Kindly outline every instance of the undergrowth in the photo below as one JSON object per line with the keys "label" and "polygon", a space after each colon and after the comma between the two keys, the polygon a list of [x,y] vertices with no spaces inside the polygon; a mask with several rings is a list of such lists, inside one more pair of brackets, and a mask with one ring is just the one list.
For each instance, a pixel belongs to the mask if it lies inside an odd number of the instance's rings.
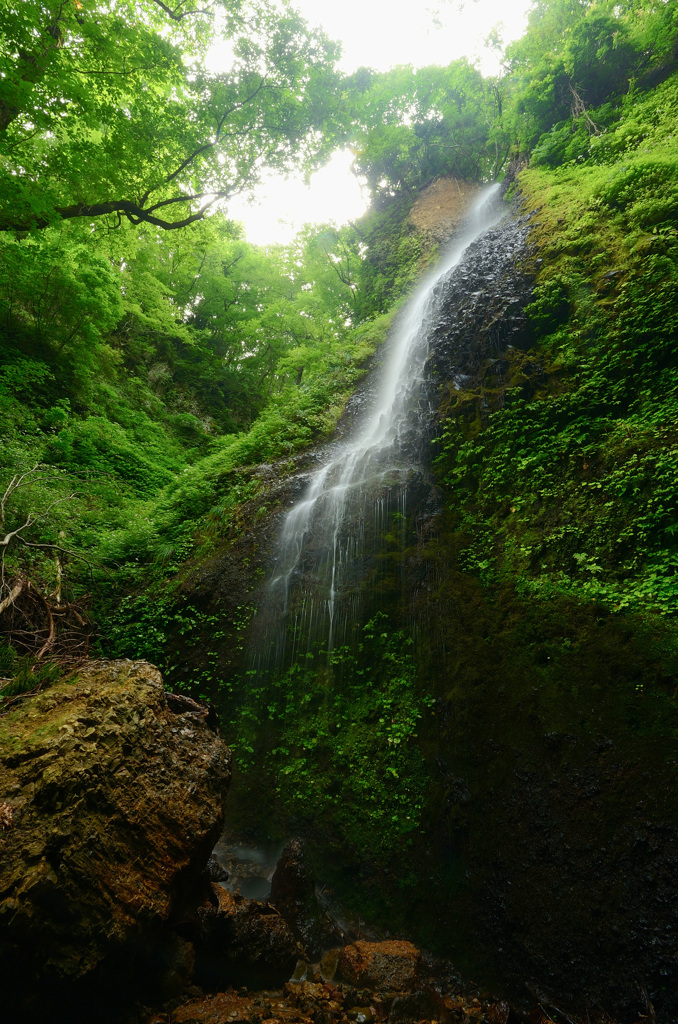
{"label": "undergrowth", "polygon": [[241,779],[238,789],[257,793],[257,800],[274,800],[282,828],[330,827],[358,858],[387,864],[396,850],[405,849],[420,826],[428,774],[417,740],[418,726],[433,704],[433,698],[419,693],[415,684],[416,668],[412,639],[402,630],[395,629],[388,616],[379,611],[364,625],[357,649],[340,648],[297,662],[280,677],[270,679],[253,672],[234,684],[233,696],[225,698],[228,736],[237,737],[234,748]]}

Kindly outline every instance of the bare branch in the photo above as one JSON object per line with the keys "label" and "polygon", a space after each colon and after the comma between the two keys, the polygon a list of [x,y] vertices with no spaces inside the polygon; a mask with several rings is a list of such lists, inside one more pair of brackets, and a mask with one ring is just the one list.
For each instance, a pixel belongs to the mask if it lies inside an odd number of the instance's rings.
{"label": "bare branch", "polygon": [[[73,493],[68,496],[63,498],[57,499],[48,505],[46,509],[41,512],[35,514],[29,513],[27,520],[19,527],[15,530],[7,534],[3,540],[0,540],[0,547],[7,547],[11,541],[13,537],[18,536],[23,530],[32,525],[39,520],[44,519],[53,508],[62,503],[76,499],[75,498],[77,494]],[[22,537],[18,537],[24,544],[28,544]]]}
{"label": "bare branch", "polygon": [[598,125],[593,121],[588,112],[584,101],[577,89],[570,83],[569,88],[573,98],[571,109],[572,118],[576,121],[583,115],[590,135],[600,136],[602,133]]}
{"label": "bare branch", "polygon": [[11,542],[15,537],[23,542],[23,538],[19,536],[22,531],[32,525],[35,520],[29,515],[28,519],[23,524],[15,530],[7,533],[4,538],[0,542],[0,547],[7,548]]}
{"label": "bare branch", "polygon": [[0,501],[0,525],[5,526],[5,511],[6,503],[10,496],[20,487],[27,477],[39,470],[39,465],[37,462],[32,468],[19,476],[15,475],[8,485]]}
{"label": "bare branch", "polygon": [[18,581],[15,585],[8,596],[0,602],[0,614],[1,614],[14,603],[23,591],[25,586],[25,581],[20,577]]}
{"label": "bare branch", "polygon": [[51,543],[42,543],[26,541],[23,537],[19,537],[24,546],[32,548],[48,550],[51,552],[57,552],[77,559],[92,567],[104,571],[107,575],[111,575],[105,567],[99,563],[89,559],[77,552],[67,549],[60,545]]}
{"label": "bare branch", "polygon": [[[46,600],[42,599],[47,612],[49,625],[49,634],[47,639],[36,656],[38,661],[54,644],[56,633],[53,615],[49,604]],[[42,594],[38,596],[42,598]]]}

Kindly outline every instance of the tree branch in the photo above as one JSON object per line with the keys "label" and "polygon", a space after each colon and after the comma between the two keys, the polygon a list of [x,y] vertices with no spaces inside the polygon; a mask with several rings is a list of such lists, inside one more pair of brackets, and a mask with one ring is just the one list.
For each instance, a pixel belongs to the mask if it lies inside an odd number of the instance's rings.
{"label": "tree branch", "polygon": [[14,586],[7,597],[0,601],[0,614],[1,614],[14,603],[23,591],[26,582],[20,577],[18,581]]}
{"label": "tree branch", "polygon": [[56,636],[55,624],[50,605],[38,591],[32,591],[37,595],[47,611],[49,626],[49,633],[47,639],[36,656],[36,660],[40,660],[46,652],[53,647]]}
{"label": "tree branch", "polygon": [[5,507],[7,501],[14,491],[18,489],[29,475],[35,472],[40,468],[37,462],[31,469],[20,475],[15,475],[8,485],[0,501],[0,523],[4,528],[5,520]]}
{"label": "tree branch", "polygon": [[[245,98],[224,111],[217,123],[213,140],[198,147],[187,157],[181,163],[178,167],[165,178],[163,184],[169,184],[201,154],[215,147],[221,139],[224,125],[228,117],[254,100],[266,83],[265,75],[254,90]],[[159,185],[151,188],[146,192],[142,200],[141,205],[145,204],[151,193],[157,189]]]}
{"label": "tree branch", "polygon": [[[112,214],[124,215],[130,222],[136,226],[142,223],[148,223],[166,230],[181,229],[203,218],[217,200],[230,198],[233,193],[228,190],[215,193],[208,193],[180,196],[155,205],[151,210],[164,206],[182,203],[189,203],[203,198],[207,195],[213,195],[212,199],[199,210],[180,220],[170,221],[155,216],[148,210],[137,204],[128,200],[115,200],[94,204],[76,204],[66,207],[56,207],[54,213],[63,220],[79,218],[95,218]],[[0,221],[0,231],[10,231],[23,232],[38,228],[47,228],[52,221],[43,217],[32,221]]]}
{"label": "tree branch", "polygon": [[577,89],[570,83],[569,88],[573,98],[573,102],[571,106],[571,112],[572,116],[575,121],[583,116],[585,120],[589,133],[597,136],[601,136],[601,130],[592,119],[589,114],[584,101]]}
{"label": "tree branch", "polygon": [[19,539],[26,547],[44,549],[54,552],[58,552],[80,560],[89,566],[102,570],[108,575],[112,575],[100,563],[93,561],[78,553],[57,544],[47,543],[29,542],[20,537]]}
{"label": "tree branch", "polygon": [[173,10],[161,0],[152,0],[158,6],[173,20],[179,22],[184,18],[198,14],[210,15],[213,12],[209,9],[198,9],[181,12]]}

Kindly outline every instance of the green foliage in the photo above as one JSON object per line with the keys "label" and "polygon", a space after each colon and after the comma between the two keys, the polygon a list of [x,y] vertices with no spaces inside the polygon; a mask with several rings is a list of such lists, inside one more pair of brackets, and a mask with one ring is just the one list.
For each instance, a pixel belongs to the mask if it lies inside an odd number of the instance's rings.
{"label": "green foliage", "polygon": [[172,450],[161,430],[146,417],[142,417],[136,435],[125,431],[120,425],[102,417],[91,416],[61,430],[49,447],[48,456],[52,462],[76,473],[83,471],[116,476],[140,495],[151,495],[173,478],[174,463]]}
{"label": "green foliage", "polygon": [[507,48],[508,75],[506,101],[503,114],[503,125],[523,151],[534,148],[537,161],[553,166],[560,162],[587,158],[589,147],[614,124],[622,97],[638,83],[654,84],[671,69],[678,44],[678,23],[673,5],[660,2],[641,6],[634,0],[545,0],[532,7],[526,34]]}
{"label": "green foliage", "polygon": [[298,662],[281,677],[269,680],[246,677],[225,704],[229,735],[237,737],[234,745],[240,771],[244,773],[243,786],[273,786],[278,805],[285,808],[283,827],[300,827],[313,822],[316,830],[330,829],[359,857],[385,864],[409,843],[420,823],[428,774],[417,741],[418,726],[433,700],[417,692],[413,640],[402,631],[395,629],[386,614],[379,612],[362,627],[361,640],[354,654],[346,647]]}
{"label": "green foliage", "polygon": [[612,209],[622,211],[628,224],[648,231],[665,222],[670,226],[678,221],[678,162],[675,157],[664,156],[652,159],[641,157],[615,170],[599,193],[601,200]]}
{"label": "green foliage", "polygon": [[[219,0],[173,18],[164,5],[148,0],[121,0],[80,4],[50,0],[28,0],[18,5],[3,5],[0,15],[0,183],[0,230],[43,228],[73,218],[107,218],[113,228],[124,215],[133,225],[141,222],[172,228],[200,219],[218,196],[229,196],[252,185],[265,165],[287,170],[301,163],[309,168],[333,139],[336,113],[334,107],[336,45],[308,27],[287,5],[260,0]],[[209,72],[205,55],[218,39],[232,56],[227,71]]]}
{"label": "green foliage", "polygon": [[589,158],[595,151],[598,156],[601,151],[596,148],[603,135],[618,122],[621,115],[621,108],[610,103],[606,103],[590,111],[590,121],[584,117],[572,118],[559,122],[541,136],[531,152],[531,163],[535,166],[542,165],[555,167],[565,163],[580,162]]}
{"label": "green foliage", "polygon": [[11,679],[0,688],[0,699],[20,696],[47,688],[59,680],[63,675],[63,668],[57,664],[48,662],[41,664],[33,664],[30,658],[24,658],[20,662]]}
{"label": "green foliage", "polygon": [[501,99],[495,82],[484,81],[479,71],[462,58],[444,67],[413,68],[401,66],[379,74],[362,69],[344,83],[347,101],[352,105],[358,145],[357,167],[366,176],[376,207],[384,206],[395,196],[411,193],[438,175],[449,174],[469,180],[485,180],[497,176],[505,161],[508,149],[496,123]]}
{"label": "green foliage", "polygon": [[15,652],[11,645],[4,639],[0,639],[0,678],[5,679],[14,675],[16,664],[16,657]]}

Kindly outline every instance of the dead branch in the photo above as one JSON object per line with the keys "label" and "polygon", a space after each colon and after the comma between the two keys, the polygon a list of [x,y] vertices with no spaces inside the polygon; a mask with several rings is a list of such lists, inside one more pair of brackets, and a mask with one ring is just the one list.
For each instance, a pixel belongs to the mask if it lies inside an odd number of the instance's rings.
{"label": "dead branch", "polygon": [[18,581],[12,589],[7,597],[0,602],[0,615],[8,608],[13,605],[22,592],[26,584],[23,578],[19,577]]}
{"label": "dead branch", "polygon": [[50,596],[46,596],[25,576],[16,582],[10,595],[13,600],[6,598],[0,605],[0,631],[15,648],[32,656],[37,663],[49,653],[50,660],[56,660],[64,664],[74,664],[88,656],[91,633],[91,625],[87,622],[83,606],[68,601],[56,606]]}
{"label": "dead branch", "polygon": [[583,99],[576,88],[570,82],[569,88],[573,98],[571,109],[572,116],[575,121],[583,117],[587,125],[590,135],[594,135],[598,136],[602,134],[601,130],[590,117]]}
{"label": "dead branch", "polygon": [[91,560],[77,552],[67,549],[60,545],[48,542],[42,543],[27,541],[21,537],[19,539],[25,547],[42,549],[67,555],[83,562],[90,567],[99,569],[107,575],[112,575],[101,563]]}
{"label": "dead branch", "polygon": [[42,595],[38,593],[38,596],[44,605],[48,617],[49,627],[49,633],[47,639],[36,656],[36,660],[40,660],[47,651],[51,649],[54,645],[56,634],[54,619],[50,605]]}
{"label": "dead branch", "polygon": [[6,503],[11,496],[22,484],[26,478],[39,469],[39,465],[37,462],[31,469],[20,475],[15,475],[8,485],[0,501],[0,523],[4,528],[5,522],[5,517]]}

